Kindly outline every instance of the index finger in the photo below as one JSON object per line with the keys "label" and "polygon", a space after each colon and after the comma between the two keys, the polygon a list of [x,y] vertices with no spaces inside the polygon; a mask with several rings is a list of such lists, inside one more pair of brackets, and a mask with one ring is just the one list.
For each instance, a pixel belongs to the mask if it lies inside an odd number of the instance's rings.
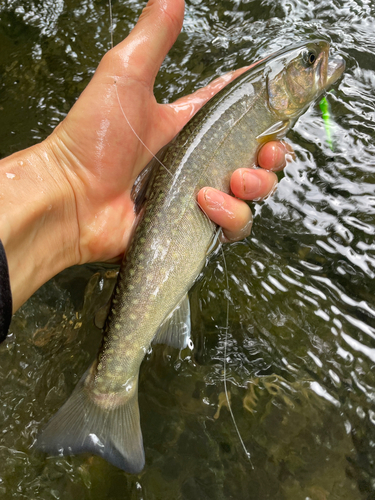
{"label": "index finger", "polygon": [[166,105],[174,111],[176,115],[176,120],[178,121],[180,130],[198,111],[205,104],[215,95],[232,81],[252,67],[253,65],[250,66],[241,68],[221,76],[211,82],[206,86],[187,96],[180,98],[173,103]]}

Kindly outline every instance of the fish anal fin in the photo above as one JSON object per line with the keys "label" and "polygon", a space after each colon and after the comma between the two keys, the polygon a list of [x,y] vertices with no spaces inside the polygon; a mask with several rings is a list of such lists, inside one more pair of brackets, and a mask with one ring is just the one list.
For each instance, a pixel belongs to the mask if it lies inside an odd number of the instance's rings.
{"label": "fish anal fin", "polygon": [[138,404],[138,383],[124,404],[113,405],[106,408],[96,403],[87,390],[84,383],[89,372],[87,371],[83,376],[69,399],[51,419],[42,433],[37,440],[36,447],[45,452],[52,455],[67,455],[78,454],[86,452],[98,455],[117,467],[127,472],[138,473],[144,468],[144,454]]}
{"label": "fish anal fin", "polygon": [[160,326],[153,340],[153,344],[165,344],[179,349],[183,349],[192,344],[190,336],[191,332],[190,307],[188,295],[187,293],[174,310],[168,316]]}

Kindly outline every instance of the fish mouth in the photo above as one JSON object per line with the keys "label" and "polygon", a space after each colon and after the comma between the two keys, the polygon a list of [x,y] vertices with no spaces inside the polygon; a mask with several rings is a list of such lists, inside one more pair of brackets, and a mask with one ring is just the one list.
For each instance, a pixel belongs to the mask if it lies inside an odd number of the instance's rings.
{"label": "fish mouth", "polygon": [[343,73],[345,69],[345,61],[341,56],[329,57],[329,46],[328,42],[322,41],[318,43],[322,49],[320,64],[320,84],[322,89],[329,87],[339,79]]}
{"label": "fish mouth", "polygon": [[344,59],[340,56],[336,56],[328,59],[326,78],[326,82],[325,87],[329,86],[336,82],[340,78],[343,73],[345,69],[345,63]]}

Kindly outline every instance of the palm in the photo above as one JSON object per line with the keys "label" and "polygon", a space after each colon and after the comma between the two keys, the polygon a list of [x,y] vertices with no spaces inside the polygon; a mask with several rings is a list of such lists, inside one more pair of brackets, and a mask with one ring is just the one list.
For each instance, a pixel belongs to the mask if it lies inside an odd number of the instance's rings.
{"label": "palm", "polygon": [[152,157],[150,150],[154,154],[174,137],[197,109],[203,104],[228,81],[224,79],[170,105],[162,105],[157,103],[153,94],[153,84],[154,76],[151,71],[142,75],[133,72],[132,68],[140,69],[136,63],[130,68],[124,68],[115,48],[105,56],[93,78],[66,118],[54,132],[55,140],[63,154],[68,155],[69,160],[66,172],[74,191],[79,225],[80,238],[83,243],[79,250],[81,262],[112,259],[125,251],[130,238],[135,215],[130,194],[136,177]]}
{"label": "palm", "polygon": [[[101,62],[92,80],[63,122],[56,129],[51,137],[52,147],[69,180],[77,214],[77,263],[106,260],[117,257],[125,251],[131,237],[135,217],[131,195],[131,190],[137,176],[155,153],[173,138],[198,109],[213,95],[245,69],[243,69],[215,81],[205,88],[170,105],[162,105],[157,103],[153,94],[153,84],[162,61],[178,35],[183,19],[183,0],[168,1],[168,15],[164,9],[164,3],[157,1],[149,3],[133,31],[123,42],[107,53]],[[264,187],[260,192],[260,196],[266,195],[275,180],[268,178],[269,187]],[[214,213],[212,219],[221,225],[221,218],[215,219]],[[239,190],[235,195],[242,196]],[[208,207],[206,213],[211,217]]]}
{"label": "palm", "polygon": [[[133,204],[130,197],[131,189],[137,176],[152,156],[142,144],[143,141],[154,154],[174,136],[182,125],[174,119],[176,115],[172,107],[157,104],[152,91],[152,84],[148,87],[129,77],[112,77],[113,74],[119,75],[121,68],[113,67],[113,73],[108,73],[108,67],[113,65],[107,63],[108,57],[100,65],[92,81],[64,121],[56,131],[60,142],[69,152],[71,159],[67,173],[74,185],[81,239],[88,243],[88,247],[80,249],[82,261],[106,260],[115,257],[124,251],[129,240],[134,219]],[[90,245],[90,240],[95,241],[95,245]]]}

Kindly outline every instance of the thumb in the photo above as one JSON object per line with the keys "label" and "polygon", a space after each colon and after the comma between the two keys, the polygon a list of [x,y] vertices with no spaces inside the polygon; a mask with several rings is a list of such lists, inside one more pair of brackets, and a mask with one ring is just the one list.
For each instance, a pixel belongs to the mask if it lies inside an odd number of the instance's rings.
{"label": "thumb", "polygon": [[149,0],[140,17],[136,25],[127,38],[117,45],[114,49],[110,51],[111,55],[116,56],[111,62],[115,59],[116,68],[113,68],[119,76],[124,76],[146,84],[152,87],[155,79],[163,60],[174,43],[181,29],[184,15],[184,0]]}

